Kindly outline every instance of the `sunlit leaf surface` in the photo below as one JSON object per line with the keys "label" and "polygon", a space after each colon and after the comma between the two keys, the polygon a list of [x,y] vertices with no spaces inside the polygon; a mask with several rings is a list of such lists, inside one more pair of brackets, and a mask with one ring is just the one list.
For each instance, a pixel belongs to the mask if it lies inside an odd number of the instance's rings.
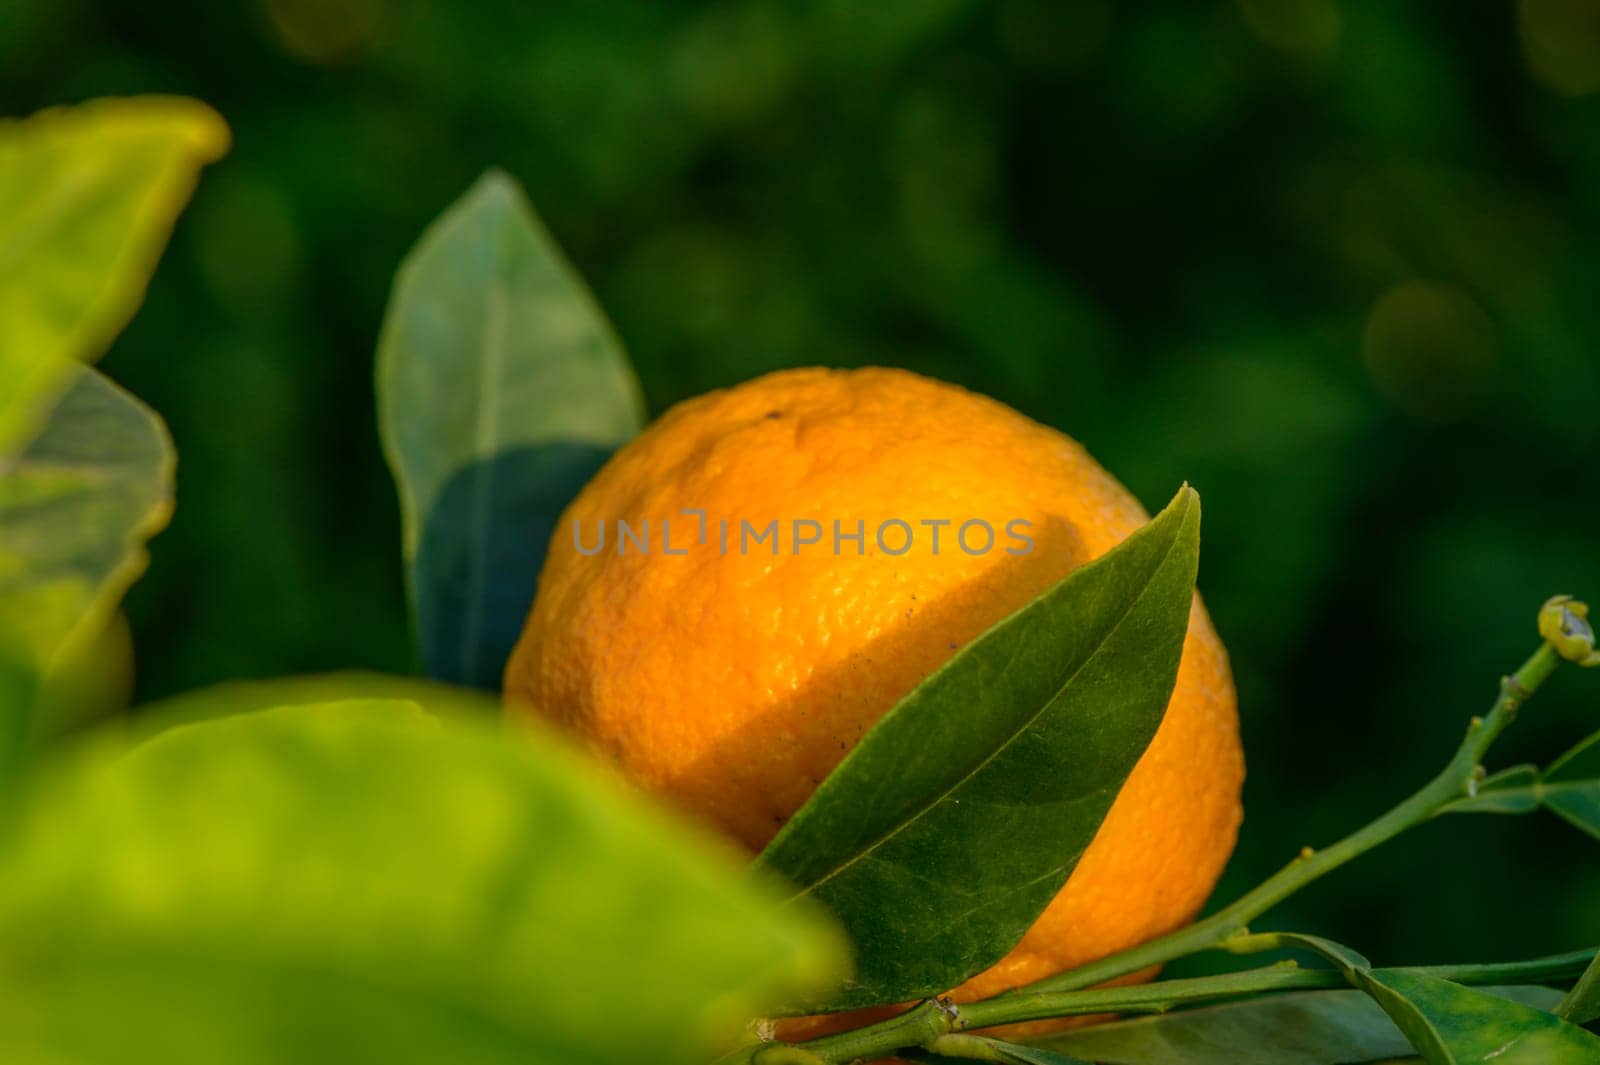
{"label": "sunlit leaf surface", "polygon": [[0,466],[31,436],[57,396],[71,383],[74,364],[98,358],[136,310],[175,220],[192,193],[200,167],[222,156],[230,140],[226,125],[208,107],[187,99],[151,97],[102,100],[76,107],[53,109],[24,120],[0,122]]}
{"label": "sunlit leaf surface", "polygon": [[426,716],[413,701],[359,700],[260,711],[172,729],[132,751],[94,750],[35,772],[0,837],[0,1061],[257,1065],[310,1060],[379,1065],[410,1061],[563,1065],[699,1061],[773,1000],[838,979],[842,941],[812,910],[777,909],[773,887],[740,881],[737,859],[668,820],[549,740],[508,736],[476,716]]}

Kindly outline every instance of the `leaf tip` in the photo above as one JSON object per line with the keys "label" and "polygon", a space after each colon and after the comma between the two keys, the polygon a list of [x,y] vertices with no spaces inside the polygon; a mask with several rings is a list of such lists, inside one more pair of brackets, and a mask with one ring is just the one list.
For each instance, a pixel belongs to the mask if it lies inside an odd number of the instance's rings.
{"label": "leaf tip", "polygon": [[498,166],[491,166],[484,171],[470,189],[465,198],[472,201],[481,200],[490,201],[515,208],[523,208],[527,201],[522,185],[512,174]]}
{"label": "leaf tip", "polygon": [[1199,494],[1186,479],[1166,507],[1156,516],[1158,521],[1164,518],[1182,524],[1199,523],[1201,509],[1201,499]]}

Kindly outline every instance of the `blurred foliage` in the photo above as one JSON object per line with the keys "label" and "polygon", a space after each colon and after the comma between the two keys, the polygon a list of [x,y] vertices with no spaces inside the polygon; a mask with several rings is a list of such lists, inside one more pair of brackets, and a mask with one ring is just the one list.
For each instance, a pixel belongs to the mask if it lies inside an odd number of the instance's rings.
{"label": "blurred foliage", "polygon": [[36,697],[0,702],[0,780],[15,766],[17,757],[56,732],[122,706],[131,681],[131,641],[117,603],[146,566],[145,541],[164,527],[171,513],[175,455],[159,417],[95,370],[68,362],[69,390],[50,411],[40,435],[11,460],[0,479],[0,657],[26,666],[38,682]]}
{"label": "blurred foliage", "polygon": [[189,199],[201,167],[225,153],[229,132],[213,112],[195,101],[152,97],[135,101],[111,99],[76,108],[53,108],[26,120],[0,122],[0,216],[5,222],[5,245],[0,251],[0,377],[8,386],[0,395],[0,461],[31,440],[52,403],[72,386],[78,361],[95,361],[136,310],[177,215]]}
{"label": "blurred foliage", "polygon": [[[1201,588],[1235,659],[1251,770],[1242,847],[1222,891],[1250,886],[1304,843],[1319,843],[1382,808],[1445,752],[1533,643],[1536,606],[1552,592],[1600,595],[1600,417],[1600,16],[1592,0],[1393,4],[1369,0],[1111,3],[1107,0],[912,0],[730,3],[282,0],[213,6],[10,0],[0,7],[0,110],[11,115],[103,94],[180,91],[211,102],[235,129],[235,152],[208,175],[140,314],[106,361],[109,372],[169,419],[183,459],[174,527],[153,544],[153,572],[130,599],[144,697],[214,680],[347,666],[402,670],[408,663],[398,508],[378,450],[370,372],[392,272],[420,230],[490,163],[516,174],[615,322],[639,370],[650,409],[784,365],[898,364],[982,390],[1078,437],[1152,506],[1188,478],[1207,500]],[[1363,947],[1379,964],[1512,957],[1600,941],[1600,853],[1556,819],[1445,819],[1295,900],[1273,924],[1313,928]],[[1596,721],[1592,677],[1569,671],[1548,687],[1505,743],[1506,759],[1546,760]],[[1531,903],[1502,920],[1507,897]]]}
{"label": "blurred foliage", "polygon": [[[417,689],[435,716],[407,698],[374,698],[282,706],[174,728],[134,748],[108,736],[27,774],[0,821],[0,1057],[9,1062],[344,1062],[449,1061],[467,1065],[596,1065],[619,1062],[694,1063],[726,1044],[751,1015],[838,981],[847,955],[843,936],[815,910],[786,906],[778,883],[738,877],[740,856],[644,806],[635,794],[541,731],[511,744],[483,708]],[[210,695],[218,713],[239,711],[235,688]],[[288,685],[306,695],[314,682]]]}

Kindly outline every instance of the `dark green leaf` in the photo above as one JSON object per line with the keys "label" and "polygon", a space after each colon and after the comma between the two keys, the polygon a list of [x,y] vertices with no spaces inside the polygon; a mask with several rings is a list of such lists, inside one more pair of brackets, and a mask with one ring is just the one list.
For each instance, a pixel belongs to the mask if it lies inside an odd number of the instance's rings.
{"label": "dark green leaf", "polygon": [[1597,956],[1555,1012],[1575,1024],[1586,1025],[1600,1018],[1600,955]]}
{"label": "dark green leaf", "polygon": [[[1039,1045],[1080,1058],[1113,1065],[1341,1065],[1407,1056],[1414,1051],[1404,1035],[1367,994],[1353,990],[1300,992],[1266,996],[1233,1003],[1087,1027],[1035,1040]],[[1560,993],[1545,987],[1481,988],[1486,993],[1544,1010],[1552,1009],[1561,999]]]}
{"label": "dark green leaf", "polygon": [[1544,804],[1552,811],[1577,828],[1600,840],[1600,780],[1583,781],[1557,784],[1546,784],[1543,789]]}
{"label": "dark green leaf", "polygon": [[1376,969],[1358,973],[1361,984],[1405,1034],[1417,1051],[1432,1065],[1593,1065],[1600,1060],[1600,1038],[1550,1013],[1415,971],[1403,969]]}
{"label": "dark green leaf", "polygon": [[476,717],[424,715],[414,702],[365,700],[268,710],[171,729],[133,751],[94,749],[42,768],[27,779],[0,832],[0,1061],[259,1065],[311,1060],[376,1065],[413,1061],[568,1065],[699,1061],[773,1000],[838,979],[843,941],[815,912],[783,908],[772,885],[742,881],[737,857],[681,827],[540,734],[514,738]]}
{"label": "dark green leaf", "polygon": [[1587,738],[1547,767],[1543,780],[1542,797],[1547,807],[1577,828],[1600,840],[1600,731]]}
{"label": "dark green leaf", "polygon": [[377,385],[383,441],[401,498],[408,578],[424,673],[435,679],[498,690],[503,669],[531,603],[539,570],[559,513],[614,449],[638,431],[643,404],[630,365],[609,324],[512,179],[492,170],[425,233],[398,273],[379,344]]}
{"label": "dark green leaf", "polygon": [[[123,593],[146,566],[145,541],[164,526],[171,514],[175,455],[164,425],[152,411],[92,369],[73,365],[69,385],[39,434],[0,476],[0,646],[15,668],[25,668],[41,679],[55,661],[105,630]],[[4,728],[13,758],[34,730],[30,707],[17,698],[7,712],[13,715]]]}
{"label": "dark green leaf", "polygon": [[1013,946],[1069,876],[1159,725],[1172,690],[1191,606],[1198,551],[1200,508],[1197,495],[1187,486],[1154,521],[1102,558],[1081,568],[958,653],[897,705],[830,775],[760,857],[758,865],[786,876],[802,896],[820,900],[842,919],[857,944],[860,972],[828,1009],[894,1002],[947,990],[998,960]]}
{"label": "dark green leaf", "polygon": [[229,131],[215,112],[193,100],[148,97],[97,101],[77,107],[47,110],[23,121],[0,122],[0,383],[0,466],[37,431],[41,419],[71,382],[78,362],[97,358],[136,310],[177,215],[189,199],[201,167],[226,151]]}

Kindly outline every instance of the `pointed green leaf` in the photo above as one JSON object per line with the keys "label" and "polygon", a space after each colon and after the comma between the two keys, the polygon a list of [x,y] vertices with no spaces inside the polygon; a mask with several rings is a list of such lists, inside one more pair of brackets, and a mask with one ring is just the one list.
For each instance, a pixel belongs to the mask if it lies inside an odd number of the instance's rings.
{"label": "pointed green leaf", "polygon": [[379,344],[377,388],[384,449],[400,490],[408,579],[423,671],[433,678],[495,691],[533,598],[537,575],[558,515],[614,449],[634,435],[642,423],[642,402],[630,364],[610,325],[511,177],[491,170],[425,233],[398,273]]}
{"label": "pointed green leaf", "polygon": [[819,899],[841,919],[857,944],[858,978],[825,1006],[837,1009],[909,999],[947,990],[997,961],[1013,946],[1069,876],[1159,725],[1173,687],[1193,597],[1200,521],[1199,497],[1187,486],[1157,518],[1104,557],[1073,572],[1052,589],[965,647],[896,706],[843,761],[767,848],[757,863],[795,883],[799,896]]}
{"label": "pointed green leaf", "polygon": [[1276,941],[1278,948],[1307,950],[1317,954],[1330,963],[1353,982],[1356,973],[1370,969],[1370,962],[1362,955],[1351,948],[1322,937],[1297,933],[1275,933],[1263,933],[1259,938],[1264,941]]}
{"label": "pointed green leaf", "polygon": [[1549,809],[1580,830],[1595,838],[1600,840],[1600,779],[1545,784],[1542,790],[1544,802]]}
{"label": "pointed green leaf", "polygon": [[1560,1016],[1575,1024],[1586,1025],[1600,1018],[1600,954],[1594,960],[1555,1012]]}
{"label": "pointed green leaf", "polygon": [[1542,774],[1533,766],[1519,766],[1495,775],[1483,782],[1475,796],[1457,801],[1446,808],[1448,812],[1522,814],[1545,807],[1593,838],[1600,839],[1600,733],[1595,733],[1555,760]]}
{"label": "pointed green leaf", "polygon": [[11,455],[29,439],[57,396],[71,383],[74,364],[97,358],[136,311],[177,215],[191,195],[200,168],[226,152],[228,129],[213,111],[190,99],[148,97],[101,100],[75,107],[47,110],[25,120],[0,122],[0,383],[0,457]]}
{"label": "pointed green leaf", "polygon": [[1590,736],[1552,763],[1543,775],[1542,800],[1548,808],[1577,828],[1600,840],[1600,731]]}
{"label": "pointed green leaf", "polygon": [[[1409,1056],[1414,1051],[1406,1037],[1368,995],[1355,990],[1298,992],[1265,996],[1232,1003],[1086,1027],[1034,1040],[1039,1046],[1107,1065],[1343,1065]],[[1560,993],[1541,986],[1482,988],[1485,993],[1543,1010],[1552,1010],[1560,1000]]]}
{"label": "pointed green leaf", "polygon": [[1600,1060],[1600,1038],[1555,1015],[1413,970],[1379,969],[1359,973],[1361,985],[1378,1003],[1431,1065],[1589,1065]]}
{"label": "pointed green leaf", "polygon": [[1415,969],[1372,969],[1366,959],[1351,949],[1320,937],[1291,933],[1269,933],[1253,939],[1263,944],[1274,940],[1281,947],[1310,949],[1334,964],[1350,983],[1369,994],[1431,1065],[1474,1065],[1494,1059],[1496,1064],[1544,1062],[1555,1065],[1600,1059],[1583,1055],[1600,1054],[1600,1039],[1556,1016],[1510,1002]]}
{"label": "pointed green leaf", "polygon": [[478,715],[431,716],[402,700],[360,700],[267,710],[173,728],[133,750],[93,749],[30,774],[0,831],[0,1061],[270,1064],[334,1059],[346,1065],[391,1065],[405,1061],[547,1065],[700,1062],[773,1000],[838,979],[844,941],[816,912],[782,907],[774,886],[744,879],[737,856],[659,813],[602,772],[540,734],[513,737]]}
{"label": "pointed green leaf", "polygon": [[[164,526],[171,514],[175,455],[164,425],[152,411],[91,368],[72,366],[68,386],[42,430],[0,477],[0,647],[14,664],[42,678],[55,660],[104,630],[124,593],[146,566],[145,542]],[[11,717],[3,730],[11,739],[3,765],[25,747],[34,728],[29,707],[20,698],[6,711]]]}

